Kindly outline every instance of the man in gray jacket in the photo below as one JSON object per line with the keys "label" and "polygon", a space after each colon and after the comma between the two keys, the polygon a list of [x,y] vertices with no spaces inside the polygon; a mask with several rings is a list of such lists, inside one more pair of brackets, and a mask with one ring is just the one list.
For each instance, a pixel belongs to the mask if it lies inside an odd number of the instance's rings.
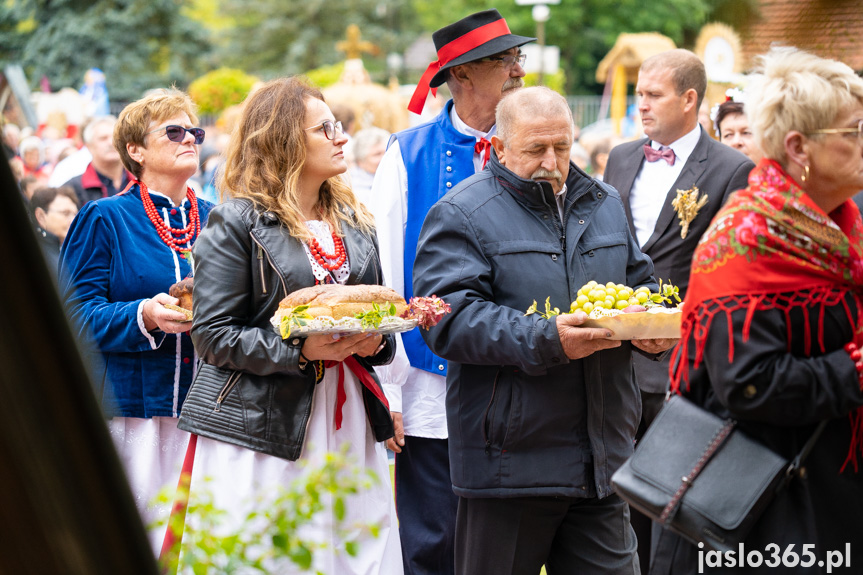
{"label": "man in gray jacket", "polygon": [[452,306],[452,312],[423,336],[433,352],[449,360],[446,401],[453,489],[459,498],[456,532],[456,572],[464,575],[537,573],[544,563],[550,573],[639,573],[627,504],[611,492],[610,476],[631,453],[640,413],[639,392],[632,376],[632,348],[653,356],[671,347],[675,340],[614,341],[609,330],[580,327],[587,317],[581,312],[545,318],[524,313],[534,300],[549,301],[566,312],[580,287],[590,280],[656,288],[651,260],[640,251],[629,229],[621,200],[615,189],[594,180],[568,162],[574,124],[565,99],[545,88],[526,88],[501,100],[496,115],[497,133],[488,169],[465,180],[432,207],[422,227],[414,269],[415,292],[439,295]]}

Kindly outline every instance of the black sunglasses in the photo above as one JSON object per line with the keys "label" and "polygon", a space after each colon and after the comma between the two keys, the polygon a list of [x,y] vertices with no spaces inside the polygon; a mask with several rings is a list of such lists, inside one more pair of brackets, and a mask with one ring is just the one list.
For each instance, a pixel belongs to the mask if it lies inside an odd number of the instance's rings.
{"label": "black sunglasses", "polygon": [[177,125],[169,125],[149,132],[147,135],[164,130],[168,139],[174,142],[181,142],[184,140],[186,132],[190,133],[194,138],[194,143],[199,146],[203,143],[205,136],[205,130],[201,128],[187,128]]}

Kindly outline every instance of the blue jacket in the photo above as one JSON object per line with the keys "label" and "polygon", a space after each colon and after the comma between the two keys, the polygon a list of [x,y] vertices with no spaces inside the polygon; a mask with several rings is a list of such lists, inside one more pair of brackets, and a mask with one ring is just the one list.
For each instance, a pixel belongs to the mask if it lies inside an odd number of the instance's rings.
{"label": "blue jacket", "polygon": [[562,348],[555,321],[524,313],[535,299],[567,311],[579,288],[590,280],[656,288],[651,260],[642,254],[629,229],[620,197],[614,189],[594,180],[570,164],[562,226],[550,184],[521,179],[501,165],[493,153],[489,168],[460,183],[430,210],[421,233],[414,270],[415,290],[424,293],[435,293],[451,305],[453,311],[423,336],[432,350],[448,360],[447,411],[451,473],[455,493],[464,497],[511,497],[534,496],[604,497],[610,494],[610,476],[633,451],[634,436],[640,417],[640,396],[632,374],[632,348],[629,343],[576,360],[568,360]]}
{"label": "blue jacket", "polygon": [[[407,300],[414,295],[427,296],[431,293],[414,292],[411,274],[421,227],[429,208],[457,184],[475,173],[473,161],[476,138],[457,132],[451,121],[453,101],[449,100],[442,110],[434,120],[398,133],[392,137],[398,141],[403,161],[408,173],[407,216],[405,227],[404,249],[405,291],[404,295]],[[439,375],[446,376],[446,362],[433,354],[425,344],[417,330],[401,334],[406,353],[412,366]]]}
{"label": "blue jacket", "polygon": [[[139,311],[145,300],[161,292],[167,293],[170,286],[188,275],[190,268],[187,260],[163,243],[144,210],[138,185],[133,185],[127,192],[85,204],[74,221],[62,246],[60,268],[60,292],[66,301],[72,321],[80,336],[101,352],[101,361],[93,361],[94,379],[107,415],[143,418],[158,416],[177,417],[193,377],[195,354],[189,334],[169,335],[157,330],[150,334],[144,330]],[[187,224],[189,201],[176,208],[166,196],[152,193],[151,197],[159,213],[170,218],[171,227],[180,228]],[[206,223],[211,203],[198,199],[198,206],[202,228]]]}

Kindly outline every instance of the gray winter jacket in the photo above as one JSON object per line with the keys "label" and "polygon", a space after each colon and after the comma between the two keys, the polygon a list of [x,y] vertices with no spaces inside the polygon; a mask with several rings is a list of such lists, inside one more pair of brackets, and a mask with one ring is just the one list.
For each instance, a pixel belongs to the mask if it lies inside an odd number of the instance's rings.
{"label": "gray winter jacket", "polygon": [[535,299],[542,309],[547,296],[553,306],[567,312],[580,287],[590,280],[656,288],[651,260],[641,252],[630,231],[620,197],[614,189],[589,177],[571,163],[562,224],[550,184],[521,179],[501,165],[493,154],[489,168],[465,180],[433,206],[424,222],[414,268],[415,293],[438,295],[451,305],[453,311],[423,336],[432,350],[449,361],[446,398],[451,474],[455,493],[466,498],[542,496],[604,497],[610,494],[610,476],[632,452],[641,409],[640,396],[632,374],[631,344],[598,352],[580,360],[568,360],[562,348],[555,321],[524,313]]}

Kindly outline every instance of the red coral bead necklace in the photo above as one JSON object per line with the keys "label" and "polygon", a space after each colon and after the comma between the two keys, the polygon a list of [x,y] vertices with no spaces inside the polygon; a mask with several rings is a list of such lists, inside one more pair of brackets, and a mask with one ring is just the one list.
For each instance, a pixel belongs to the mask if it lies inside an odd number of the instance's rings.
{"label": "red coral bead necklace", "polygon": [[161,240],[170,248],[178,252],[182,252],[188,250],[187,244],[193,240],[200,232],[200,218],[195,194],[191,188],[187,187],[186,197],[190,202],[189,223],[183,228],[172,228],[160,217],[145,184],[139,181],[143,206],[148,217],[153,224]]}
{"label": "red coral bead necklace", "polygon": [[334,271],[340,268],[346,260],[346,254],[343,242],[339,236],[332,232],[332,237],[335,250],[332,254],[325,252],[315,237],[309,240],[309,250],[320,266],[329,271]]}

